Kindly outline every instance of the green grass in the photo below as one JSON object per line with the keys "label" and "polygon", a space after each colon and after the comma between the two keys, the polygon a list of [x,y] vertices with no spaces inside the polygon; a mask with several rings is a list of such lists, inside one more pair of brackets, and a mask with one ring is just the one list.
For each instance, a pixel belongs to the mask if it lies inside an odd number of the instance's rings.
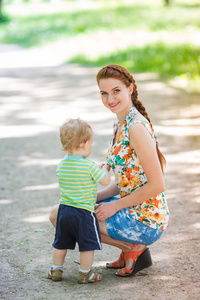
{"label": "green grass", "polygon": [[[149,1],[145,0],[134,0],[131,4],[127,4],[122,0],[109,1],[101,0],[105,4],[97,9],[75,9],[54,12],[46,14],[44,8],[41,14],[32,13],[31,8],[29,13],[22,15],[15,13],[10,8],[14,2],[10,0],[9,5],[5,7],[6,14],[0,23],[0,43],[8,43],[17,44],[23,47],[33,47],[40,46],[65,38],[74,38],[79,35],[84,35],[87,43],[87,36],[100,31],[112,32],[118,30],[131,30],[133,34],[142,31],[150,35],[156,32],[162,36],[166,33],[179,34],[194,34],[200,32],[200,4],[198,0],[173,0],[171,6],[165,7],[162,0]],[[169,79],[179,78],[191,82],[193,86],[200,85],[200,47],[193,43],[188,44],[187,40],[177,43],[176,39],[170,43],[158,41],[155,43],[148,43],[144,42],[143,46],[137,46],[137,41],[134,41],[135,44],[124,50],[118,50],[113,53],[91,59],[85,55],[81,54],[73,58],[72,61],[95,66],[101,66],[110,63],[114,63],[121,64],[134,72],[157,72],[161,77]],[[41,5],[48,7],[49,3],[43,3]],[[26,6],[28,9],[29,2]]]}
{"label": "green grass", "polygon": [[[199,14],[200,16],[200,5],[186,5],[189,1],[181,1],[184,3],[179,3],[170,7],[165,7],[161,5],[162,1],[160,0],[157,5],[142,0],[140,1],[135,1],[130,5],[123,4],[123,1],[116,1],[116,5],[106,4],[100,9],[91,9],[85,10],[56,12],[52,14],[40,14],[36,15],[31,13],[24,16],[13,14],[8,15],[8,21],[0,24],[0,42],[5,43],[14,43],[24,47],[29,47],[38,46],[64,38],[75,36],[83,33],[86,34],[93,33],[99,30],[113,31],[118,29],[123,30],[143,30],[151,32],[159,31],[178,32],[188,32],[188,30],[199,31],[200,27]],[[194,0],[191,3],[196,4]]]}
{"label": "green grass", "polygon": [[200,48],[185,44],[176,45],[158,42],[159,43],[153,43],[140,47],[132,46],[125,50],[119,50],[109,55],[100,56],[100,57],[92,59],[84,55],[79,55],[73,58],[71,61],[94,66],[103,66],[110,63],[120,64],[127,68],[136,72],[155,72],[159,74],[162,78],[168,78],[177,76],[181,76],[186,73],[190,77],[197,77],[200,73],[200,66],[199,62],[200,56]]}

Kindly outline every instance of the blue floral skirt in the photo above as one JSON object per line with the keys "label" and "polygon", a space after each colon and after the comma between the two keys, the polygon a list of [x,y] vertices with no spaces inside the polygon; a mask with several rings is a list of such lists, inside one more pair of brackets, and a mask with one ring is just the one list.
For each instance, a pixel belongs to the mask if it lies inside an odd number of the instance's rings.
{"label": "blue floral skirt", "polygon": [[[154,229],[136,220],[133,215],[131,215],[128,209],[124,208],[111,217],[105,220],[105,222],[108,234],[113,239],[132,243],[136,243],[141,244],[150,245],[157,241],[162,235],[164,231],[165,230],[160,230]],[[97,203],[110,202],[115,201],[119,199],[119,197],[113,197],[99,202]]]}

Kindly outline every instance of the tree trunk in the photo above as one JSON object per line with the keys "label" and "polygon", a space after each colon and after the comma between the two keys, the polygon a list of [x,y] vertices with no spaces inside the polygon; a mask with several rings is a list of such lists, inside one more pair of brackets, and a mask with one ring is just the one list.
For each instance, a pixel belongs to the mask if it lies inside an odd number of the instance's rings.
{"label": "tree trunk", "polygon": [[170,4],[170,0],[164,0],[165,4],[165,5],[169,5]]}
{"label": "tree trunk", "polygon": [[2,1],[4,0],[0,0],[0,19],[2,16]]}

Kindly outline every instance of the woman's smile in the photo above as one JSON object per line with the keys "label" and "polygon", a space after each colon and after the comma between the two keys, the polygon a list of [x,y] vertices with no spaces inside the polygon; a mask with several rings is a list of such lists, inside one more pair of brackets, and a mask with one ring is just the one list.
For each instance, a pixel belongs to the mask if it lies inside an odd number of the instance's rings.
{"label": "woman's smile", "polygon": [[114,108],[115,107],[120,103],[118,102],[116,103],[111,103],[110,104],[109,103],[110,107]]}

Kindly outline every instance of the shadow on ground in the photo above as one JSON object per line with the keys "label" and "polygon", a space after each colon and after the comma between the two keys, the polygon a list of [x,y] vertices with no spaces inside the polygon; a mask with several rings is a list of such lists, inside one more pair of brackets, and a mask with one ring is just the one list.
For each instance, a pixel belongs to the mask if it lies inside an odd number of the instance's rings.
{"label": "shadow on ground", "polygon": [[47,272],[51,264],[52,246],[54,231],[48,220],[50,208],[59,201],[59,192],[55,172],[57,163],[63,156],[59,140],[59,126],[67,117],[79,117],[91,123],[95,133],[94,148],[91,158],[100,164],[104,160],[111,133],[114,116],[103,107],[95,81],[96,68],[84,68],[78,65],[69,64],[56,67],[5,69],[0,69],[0,103],[1,107],[0,132],[1,139],[0,148],[1,169],[0,180],[1,263],[1,299],[87,299],[151,299],[198,299],[200,290],[199,285],[200,274],[199,251],[200,247],[199,242],[200,225],[199,221],[200,205],[200,193],[199,189],[200,173],[200,112],[198,95],[189,95],[168,86],[153,74],[136,74],[135,78],[138,85],[140,98],[144,103],[155,127],[160,146],[168,161],[166,173],[166,190],[171,216],[169,226],[162,238],[155,244],[150,247],[154,265],[133,278],[117,278],[112,270],[106,270],[105,263],[118,257],[120,251],[104,244],[103,250],[95,253],[94,267],[103,274],[103,280],[100,284],[77,286],[76,279],[79,265],[73,262],[79,259],[78,249],[69,252],[65,264],[64,282],[55,283],[47,279]]}

